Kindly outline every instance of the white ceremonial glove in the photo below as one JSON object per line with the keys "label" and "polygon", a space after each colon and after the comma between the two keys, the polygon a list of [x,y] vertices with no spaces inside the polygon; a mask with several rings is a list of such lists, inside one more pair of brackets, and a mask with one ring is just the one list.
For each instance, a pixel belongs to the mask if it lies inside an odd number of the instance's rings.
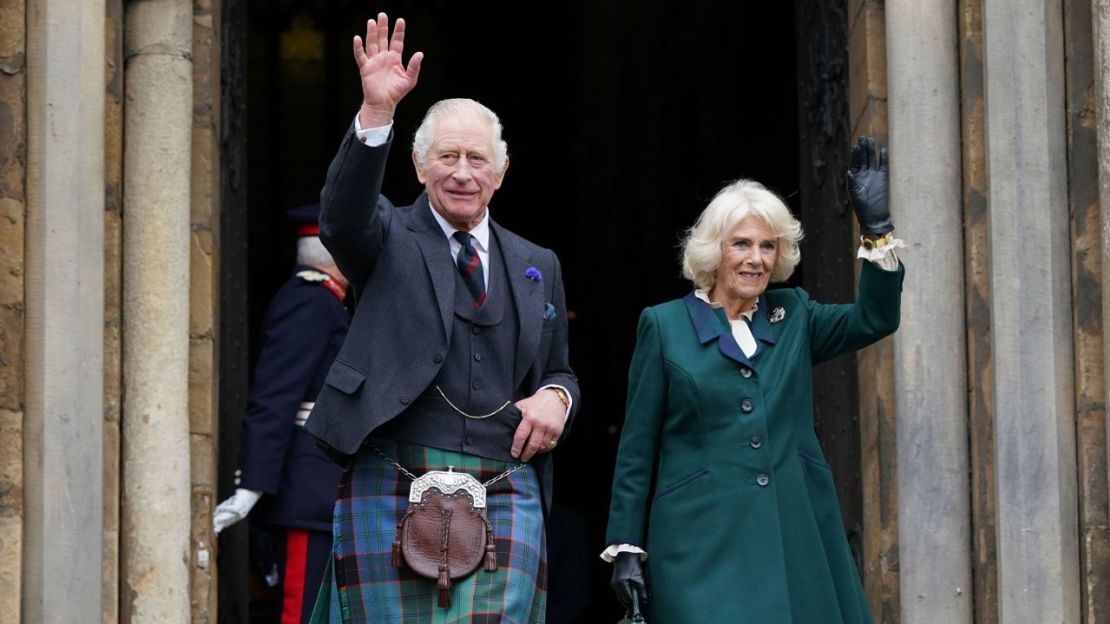
{"label": "white ceremonial glove", "polygon": [[245,518],[263,494],[258,491],[254,491],[241,488],[237,488],[234,494],[217,506],[213,516],[213,524],[214,532],[218,535],[221,531]]}

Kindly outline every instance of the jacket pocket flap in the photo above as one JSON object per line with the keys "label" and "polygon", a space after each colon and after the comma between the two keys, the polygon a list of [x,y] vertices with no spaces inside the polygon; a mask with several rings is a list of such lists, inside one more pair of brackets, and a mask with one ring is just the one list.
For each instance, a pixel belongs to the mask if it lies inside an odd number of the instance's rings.
{"label": "jacket pocket flap", "polygon": [[349,394],[356,393],[366,378],[366,374],[341,361],[336,360],[330,369],[325,381],[326,384],[344,393]]}

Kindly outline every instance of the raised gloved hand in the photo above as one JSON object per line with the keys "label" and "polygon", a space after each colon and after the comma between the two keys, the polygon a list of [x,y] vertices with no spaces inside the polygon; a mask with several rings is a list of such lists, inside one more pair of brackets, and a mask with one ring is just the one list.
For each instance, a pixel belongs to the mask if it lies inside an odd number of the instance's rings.
{"label": "raised gloved hand", "polygon": [[630,552],[620,552],[613,558],[613,569],[611,581],[611,586],[619,602],[626,608],[630,608],[644,604],[647,598],[647,590],[642,561],[640,553]]}
{"label": "raised gloved hand", "polygon": [[888,206],[888,170],[889,161],[885,147],[877,152],[875,142],[871,137],[861,136],[857,145],[851,148],[850,168],[847,172],[848,185],[851,197],[851,201],[863,234],[884,234],[894,229]]}
{"label": "raised gloved hand", "polygon": [[218,535],[221,531],[246,517],[262,495],[261,492],[237,488],[234,494],[217,506],[213,515],[213,524],[214,532]]}

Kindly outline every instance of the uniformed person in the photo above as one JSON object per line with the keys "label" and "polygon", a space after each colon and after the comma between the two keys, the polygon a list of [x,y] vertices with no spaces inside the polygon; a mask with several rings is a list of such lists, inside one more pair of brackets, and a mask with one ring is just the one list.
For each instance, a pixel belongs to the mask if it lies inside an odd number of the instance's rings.
{"label": "uniformed person", "polygon": [[298,225],[297,258],[292,274],[276,293],[265,315],[260,352],[247,405],[243,414],[236,493],[216,507],[213,520],[216,533],[247,516],[257,506],[251,521],[268,539],[251,541],[272,544],[272,555],[255,553],[251,559],[267,561],[262,572],[269,587],[281,590],[280,624],[298,624],[308,618],[331,548],[331,518],[341,469],[318,449],[314,438],[302,428],[327,373],[347,333],[350,313],[344,303],[348,282],[318,238],[319,203],[287,211],[289,218]]}

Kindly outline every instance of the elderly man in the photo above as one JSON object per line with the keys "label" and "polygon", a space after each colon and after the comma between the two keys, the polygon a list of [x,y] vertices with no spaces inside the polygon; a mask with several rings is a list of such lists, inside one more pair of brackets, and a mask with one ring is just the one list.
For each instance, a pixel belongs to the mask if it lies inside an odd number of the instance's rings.
{"label": "elderly man", "polygon": [[[566,434],[579,402],[578,383],[569,365],[564,291],[557,256],[501,228],[490,218],[489,205],[507,173],[508,157],[497,115],[473,100],[444,100],[431,107],[414,137],[412,155],[417,177],[426,188],[411,207],[375,209],[390,144],[395,107],[416,84],[423,55],[419,52],[403,65],[404,20],[397,21],[391,38],[386,15],[367,22],[366,39],[353,38],[364,102],[331,165],[322,194],[321,237],[354,289],[359,302],[347,337],[305,427],[347,465],[335,509],[333,557],[312,620],[322,622],[543,622],[546,597],[544,515],[551,501],[552,468],[550,452]],[[466,501],[484,498],[490,549],[474,568],[456,571],[446,563],[463,541],[459,509],[432,517],[435,550],[444,557],[437,574],[419,570],[410,546],[420,527],[398,526],[408,513],[448,502],[409,501],[410,483],[435,471],[451,471],[448,480],[471,479]]]}

